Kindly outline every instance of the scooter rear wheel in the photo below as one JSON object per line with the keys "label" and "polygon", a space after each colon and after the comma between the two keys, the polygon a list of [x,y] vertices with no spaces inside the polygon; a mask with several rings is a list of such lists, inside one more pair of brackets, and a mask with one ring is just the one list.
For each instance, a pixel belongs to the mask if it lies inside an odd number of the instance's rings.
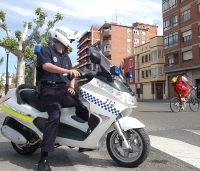
{"label": "scooter rear wheel", "polygon": [[150,149],[150,141],[149,137],[144,130],[145,129],[131,129],[129,130],[124,132],[125,136],[131,147],[132,148],[128,150],[124,150],[122,141],[124,141],[120,137],[117,131],[113,131],[108,134],[107,137],[106,141],[107,147],[108,152],[112,159],[120,165],[127,167],[136,167],[142,163],[147,157],[149,153]]}
{"label": "scooter rear wheel", "polygon": [[15,151],[21,155],[30,155],[34,153],[38,148],[38,146],[34,145],[36,146],[28,146],[30,147],[22,146],[18,145],[13,142],[11,142],[12,146]]}

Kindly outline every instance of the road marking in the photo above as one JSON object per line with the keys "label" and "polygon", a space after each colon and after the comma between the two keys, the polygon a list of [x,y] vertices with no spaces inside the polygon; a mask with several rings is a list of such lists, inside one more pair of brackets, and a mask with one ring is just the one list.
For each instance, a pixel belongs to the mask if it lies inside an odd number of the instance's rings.
{"label": "road marking", "polygon": [[170,155],[177,158],[194,166],[200,169],[200,147],[196,146],[183,142],[179,140],[172,139],[163,137],[153,136],[150,135],[151,145],[153,147]]}
{"label": "road marking", "polygon": [[183,130],[188,131],[198,135],[200,135],[200,130],[195,130],[185,129]]}

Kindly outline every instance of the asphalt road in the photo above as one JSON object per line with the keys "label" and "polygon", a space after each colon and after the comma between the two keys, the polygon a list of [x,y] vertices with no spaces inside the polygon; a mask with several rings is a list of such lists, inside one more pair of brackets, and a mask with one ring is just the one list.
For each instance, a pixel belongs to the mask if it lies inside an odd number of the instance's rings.
{"label": "asphalt road", "polygon": [[[152,148],[151,149],[150,154],[146,161],[136,168],[126,168],[118,166],[110,157],[107,152],[105,145],[99,150],[81,153],[79,153],[77,149],[70,149],[67,147],[62,147],[55,149],[54,153],[51,154],[49,158],[53,171],[102,171],[106,170],[117,171],[179,171],[196,171],[200,170],[200,111],[195,113],[188,110],[181,113],[174,113],[170,112],[169,105],[168,103],[154,102],[140,102],[136,111],[132,115],[145,124],[146,130],[150,136]],[[37,163],[40,156],[39,150],[31,156],[22,156],[18,154],[13,150],[9,141],[0,135],[0,171],[12,171],[37,170]],[[2,115],[0,111],[0,126],[2,123]]]}

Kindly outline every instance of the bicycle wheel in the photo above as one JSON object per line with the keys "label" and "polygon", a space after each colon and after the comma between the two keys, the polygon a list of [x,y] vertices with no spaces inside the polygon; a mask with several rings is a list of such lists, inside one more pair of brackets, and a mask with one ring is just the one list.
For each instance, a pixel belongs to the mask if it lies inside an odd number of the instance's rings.
{"label": "bicycle wheel", "polygon": [[172,112],[180,112],[181,111],[181,107],[182,107],[180,99],[176,97],[173,97],[170,101],[170,108]]}
{"label": "bicycle wheel", "polygon": [[198,99],[194,97],[195,98],[190,98],[189,102],[189,106],[191,110],[191,111],[196,112],[199,110],[200,104],[199,100]]}

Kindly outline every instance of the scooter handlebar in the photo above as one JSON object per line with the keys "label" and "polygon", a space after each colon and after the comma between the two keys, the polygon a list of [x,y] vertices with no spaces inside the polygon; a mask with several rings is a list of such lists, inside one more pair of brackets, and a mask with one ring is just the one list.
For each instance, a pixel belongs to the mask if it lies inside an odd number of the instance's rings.
{"label": "scooter handlebar", "polygon": [[[90,70],[84,70],[76,69],[80,74],[80,78],[91,78],[93,77],[98,73]],[[70,80],[74,79],[74,76],[69,74],[62,74],[65,76]]]}
{"label": "scooter handlebar", "polygon": [[83,70],[76,70],[81,74],[81,78],[91,78],[93,77],[98,73],[90,70],[85,70],[87,69]]}

